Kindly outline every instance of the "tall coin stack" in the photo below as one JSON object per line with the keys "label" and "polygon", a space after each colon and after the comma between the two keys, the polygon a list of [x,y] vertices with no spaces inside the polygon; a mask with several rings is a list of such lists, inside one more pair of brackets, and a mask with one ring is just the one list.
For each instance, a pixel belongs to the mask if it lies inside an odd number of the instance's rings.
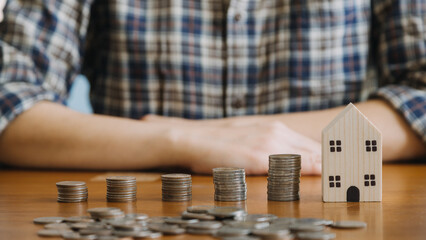
{"label": "tall coin stack", "polygon": [[162,182],[162,201],[179,202],[188,201],[192,200],[192,180],[191,175],[187,174],[166,174],[161,176]]}
{"label": "tall coin stack", "polygon": [[137,190],[136,179],[135,177],[127,176],[112,176],[106,178],[107,188],[107,201],[110,202],[127,202],[136,201],[136,194]]}
{"label": "tall coin stack", "polygon": [[213,178],[215,190],[215,201],[243,201],[247,199],[247,187],[245,177],[245,170],[242,168],[213,168]]}
{"label": "tall coin stack", "polygon": [[58,196],[57,201],[60,202],[72,203],[77,202],[82,202],[87,201],[88,197],[88,189],[85,182],[79,181],[63,181],[56,183],[56,184],[58,192]]}
{"label": "tall coin stack", "polygon": [[278,154],[276,155],[270,155],[269,158],[268,186],[268,200],[275,201],[294,201],[300,199],[299,194],[299,189],[301,166],[301,156],[294,154]]}

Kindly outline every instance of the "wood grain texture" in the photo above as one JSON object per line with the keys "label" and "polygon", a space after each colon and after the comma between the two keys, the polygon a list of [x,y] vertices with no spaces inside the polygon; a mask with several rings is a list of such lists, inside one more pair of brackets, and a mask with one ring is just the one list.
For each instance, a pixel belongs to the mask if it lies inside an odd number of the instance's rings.
{"label": "wood grain texture", "polygon": [[[347,193],[351,190],[358,192],[358,201],[365,202],[382,200],[382,137],[380,132],[353,104],[349,104],[322,132],[322,173],[323,201],[328,202],[347,202]],[[369,179],[364,179],[366,174]],[[374,181],[369,178],[374,176]]]}
{"label": "wood grain texture", "polygon": [[[267,183],[266,176],[247,178],[248,192],[248,200],[244,202],[230,203],[213,202],[214,189],[211,176],[193,176],[193,198],[192,203],[174,203],[161,201],[161,181],[138,183],[138,201],[133,203],[107,203],[105,199],[106,183],[89,181],[95,176],[104,173],[88,172],[20,171],[0,171],[0,239],[39,239],[36,234],[41,227],[32,223],[33,218],[45,216],[65,216],[85,215],[88,208],[110,206],[119,207],[128,213],[133,212],[146,213],[152,216],[173,216],[178,215],[190,205],[214,205],[223,206],[234,205],[243,207],[250,213],[271,213],[283,217],[315,217],[336,220],[357,220],[366,221],[368,225],[367,229],[345,231],[330,229],[337,234],[338,239],[424,239],[426,235],[426,165],[385,165],[383,169],[383,202],[353,203],[322,203],[321,177],[301,177],[301,200],[293,202],[277,202],[267,201],[266,187]],[[55,183],[62,180],[79,180],[86,181],[89,191],[89,201],[85,203],[56,203],[57,192]],[[200,236],[183,235],[175,237],[164,237],[168,239],[200,239]],[[213,239],[209,236],[201,239]]]}

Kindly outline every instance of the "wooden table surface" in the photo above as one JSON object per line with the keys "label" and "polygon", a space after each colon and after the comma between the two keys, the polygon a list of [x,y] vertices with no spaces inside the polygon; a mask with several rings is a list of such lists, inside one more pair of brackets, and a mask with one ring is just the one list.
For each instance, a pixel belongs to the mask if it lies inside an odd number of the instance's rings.
{"label": "wooden table surface", "polygon": [[[86,215],[86,209],[96,207],[119,207],[127,213],[146,213],[152,216],[177,216],[190,205],[240,206],[246,209],[249,213],[271,213],[283,217],[312,217],[336,220],[359,220],[367,222],[368,227],[360,230],[330,230],[337,234],[337,239],[426,239],[426,165],[384,165],[383,170],[383,201],[372,203],[323,203],[321,199],[321,177],[301,177],[301,200],[292,202],[277,202],[267,201],[266,187],[267,181],[265,176],[259,177],[247,177],[248,195],[248,201],[234,203],[214,202],[213,198],[214,190],[211,176],[193,176],[193,199],[191,203],[161,202],[161,181],[138,182],[138,201],[131,203],[106,203],[105,198],[106,187],[104,181],[93,181],[93,178],[104,173],[100,172],[33,171],[15,170],[0,170],[0,239],[38,239],[37,232],[42,227],[31,222],[35,217]],[[86,181],[89,191],[89,201],[85,203],[56,203],[57,192],[55,183],[63,180],[77,180]],[[200,239],[201,236],[181,235],[174,237],[165,237],[169,239]],[[204,239],[212,239],[210,236]]]}

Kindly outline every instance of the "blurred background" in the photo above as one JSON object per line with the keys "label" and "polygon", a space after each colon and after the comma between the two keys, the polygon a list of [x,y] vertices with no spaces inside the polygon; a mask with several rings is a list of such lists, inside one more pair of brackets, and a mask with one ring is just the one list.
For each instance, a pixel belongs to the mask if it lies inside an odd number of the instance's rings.
{"label": "blurred background", "polygon": [[84,76],[80,75],[74,82],[70,92],[70,95],[67,102],[67,106],[74,110],[84,113],[93,113],[92,107],[90,103],[89,96],[90,86],[88,80]]}

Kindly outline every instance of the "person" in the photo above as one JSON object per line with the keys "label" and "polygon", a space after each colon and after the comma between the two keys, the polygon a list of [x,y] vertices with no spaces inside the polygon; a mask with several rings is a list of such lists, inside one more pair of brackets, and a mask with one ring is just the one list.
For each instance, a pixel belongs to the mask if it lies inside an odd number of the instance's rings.
{"label": "person", "polygon": [[[0,30],[1,67],[0,72],[0,158],[3,163],[21,167],[83,169],[142,169],[181,165],[199,173],[210,173],[213,166],[243,166],[249,174],[265,174],[268,167],[268,155],[278,153],[298,153],[302,155],[302,174],[319,174],[321,166],[320,145],[321,131],[349,102],[353,102],[383,133],[383,161],[419,158],[425,157],[426,127],[426,36],[425,32],[426,6],[424,1],[383,0],[369,1],[320,0],[316,1],[248,0],[199,1],[193,0],[98,1],[88,0],[30,1],[10,0],[6,4]],[[75,112],[64,106],[72,82],[79,73],[86,75],[91,84],[91,100],[95,114],[87,115]]]}

